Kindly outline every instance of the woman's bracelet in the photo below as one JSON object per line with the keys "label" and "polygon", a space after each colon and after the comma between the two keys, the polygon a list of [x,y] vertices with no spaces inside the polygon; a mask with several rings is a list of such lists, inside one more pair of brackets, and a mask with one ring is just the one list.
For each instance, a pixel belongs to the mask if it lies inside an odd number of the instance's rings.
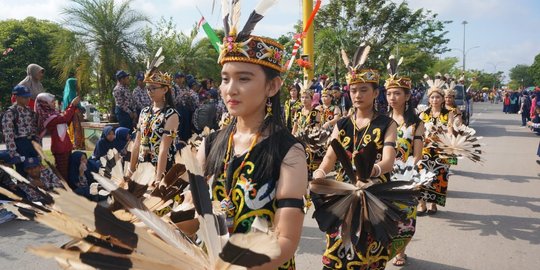
{"label": "woman's bracelet", "polygon": [[326,177],[327,173],[326,175],[326,172],[322,169],[319,168],[313,171],[313,175],[314,177],[316,172],[321,172],[323,176],[322,178]]}
{"label": "woman's bracelet", "polygon": [[374,176],[374,177],[378,177],[380,176],[382,171],[379,165],[378,164],[374,164],[374,168],[378,169],[377,170],[377,172]]}

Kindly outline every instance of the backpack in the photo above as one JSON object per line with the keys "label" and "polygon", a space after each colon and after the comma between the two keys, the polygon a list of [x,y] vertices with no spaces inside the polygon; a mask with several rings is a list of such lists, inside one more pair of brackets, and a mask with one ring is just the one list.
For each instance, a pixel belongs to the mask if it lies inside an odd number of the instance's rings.
{"label": "backpack", "polygon": [[216,104],[212,103],[207,103],[199,106],[195,111],[193,115],[193,124],[198,131],[202,131],[206,127],[213,129],[217,129],[217,109]]}
{"label": "backpack", "polygon": [[4,117],[6,113],[8,110],[11,111],[14,116],[14,120],[15,120],[13,124],[14,134],[17,135],[18,133],[18,124],[17,126],[19,115],[18,111],[15,107],[16,105],[14,104],[9,107],[4,111],[0,112],[0,132],[2,135],[1,137],[0,135],[0,139],[2,142],[6,142],[5,141],[3,126],[2,122],[3,124]]}
{"label": "backpack", "polygon": [[523,110],[525,111],[529,111],[531,108],[532,103],[530,98],[527,96],[525,96],[523,106]]}

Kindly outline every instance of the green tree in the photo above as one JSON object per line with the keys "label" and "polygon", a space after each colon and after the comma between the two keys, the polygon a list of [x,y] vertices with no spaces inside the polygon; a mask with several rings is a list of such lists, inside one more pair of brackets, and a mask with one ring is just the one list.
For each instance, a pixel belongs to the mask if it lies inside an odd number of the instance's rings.
{"label": "green tree", "polygon": [[46,71],[43,83],[44,87],[47,91],[56,95],[61,95],[63,90],[63,81],[58,79],[60,74],[55,70],[50,57],[51,53],[61,37],[70,33],[57,24],[49,21],[36,19],[31,16],[23,20],[6,20],[0,22],[0,48],[10,48],[14,49],[9,53],[0,57],[0,99],[3,107],[10,103],[11,89],[23,79],[26,77],[26,69],[29,64],[35,63],[43,67]]}
{"label": "green tree", "polygon": [[540,54],[539,54],[535,56],[533,64],[530,67],[530,72],[532,76],[534,85],[540,85]]}
{"label": "green tree", "polygon": [[429,69],[428,68],[427,74],[432,77],[433,76],[437,73],[439,72],[444,75],[445,74],[452,74],[456,77],[459,77],[458,70],[457,72],[456,65],[459,61],[456,57],[446,57],[448,58],[440,59],[436,60]]}
{"label": "green tree", "polygon": [[534,85],[534,80],[533,75],[531,72],[531,67],[527,65],[521,64],[510,69],[510,77],[512,85],[522,86],[526,86],[525,87]]}
{"label": "green tree", "polygon": [[[442,53],[448,50],[445,46],[449,40],[444,37],[447,33],[443,28],[449,21],[439,21],[436,14],[422,9],[412,10],[405,1],[398,3],[386,0],[368,0],[364,1],[346,0],[332,0],[321,9],[315,20],[316,34],[315,40],[320,39],[322,45],[325,41],[320,37],[332,31],[339,36],[332,40],[341,40],[341,46],[351,55],[362,40],[368,42],[372,48],[368,62],[369,66],[383,70],[386,65],[387,59],[391,52],[398,47],[405,48],[413,43],[416,50],[423,51],[426,55],[417,55],[423,61],[428,59],[427,55],[434,55]],[[320,50],[316,47],[316,56],[325,59],[332,58],[323,54],[336,54],[335,50]]]}
{"label": "green tree", "polygon": [[[85,46],[92,63],[88,65],[96,76],[97,93],[102,106],[111,107],[111,113],[114,106],[112,102],[112,89],[114,85],[114,75],[117,70],[134,68],[137,54],[143,48],[141,30],[137,24],[148,21],[147,17],[142,14],[131,9],[130,4],[134,1],[128,0],[117,3],[113,0],[72,0],[70,5],[64,9],[65,23],[75,34],[75,39]],[[74,54],[82,53],[80,58],[84,58],[84,50],[74,50]],[[73,65],[70,61],[67,65]]]}
{"label": "green tree", "polygon": [[[221,68],[217,62],[218,54],[212,46],[209,40],[205,37],[199,40],[196,40],[198,33],[197,25],[194,25],[189,35],[176,31],[176,25],[172,22],[172,18],[166,20],[162,18],[153,29],[149,27],[144,30],[144,38],[146,46],[144,58],[152,54],[162,46],[165,57],[165,61],[162,66],[164,70],[168,70],[172,73],[179,71],[187,74],[191,74],[200,79],[209,78],[219,81]],[[219,37],[223,37],[223,31],[216,31]]]}

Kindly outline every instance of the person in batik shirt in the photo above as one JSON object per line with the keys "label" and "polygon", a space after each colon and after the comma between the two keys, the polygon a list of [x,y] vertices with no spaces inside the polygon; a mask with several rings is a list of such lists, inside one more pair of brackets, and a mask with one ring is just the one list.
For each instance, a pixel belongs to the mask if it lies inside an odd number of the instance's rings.
{"label": "person in batik shirt", "polygon": [[45,199],[38,190],[38,187],[46,191],[50,191],[56,188],[62,188],[63,186],[60,181],[60,180],[50,169],[45,167],[41,165],[41,160],[36,157],[32,157],[25,160],[24,165],[24,169],[27,174],[27,179],[30,181],[31,185],[23,183],[19,183],[19,188],[24,192],[28,200],[35,202],[36,201],[41,201]]}
{"label": "person in batik shirt", "polygon": [[137,116],[139,115],[143,108],[150,106],[152,102],[145,88],[144,78],[144,74],[139,72],[136,76],[136,80],[137,86],[133,91],[132,95],[133,101],[133,108],[137,114]]}
{"label": "person in batik shirt", "polygon": [[22,162],[26,159],[32,157],[37,157],[38,155],[32,144],[32,140],[37,141],[37,118],[35,113],[27,107],[31,96],[31,92],[26,86],[18,85],[13,88],[12,93],[16,99],[16,103],[9,107],[2,118],[2,128],[6,144],[6,147],[13,164],[15,164],[17,172],[24,176],[26,175]]}
{"label": "person in batik shirt", "polygon": [[115,102],[115,113],[120,126],[128,128],[133,130],[133,122],[136,118],[135,112],[133,111],[132,96],[131,90],[128,88],[129,82],[129,74],[122,70],[116,72],[117,84],[113,90],[113,95]]}

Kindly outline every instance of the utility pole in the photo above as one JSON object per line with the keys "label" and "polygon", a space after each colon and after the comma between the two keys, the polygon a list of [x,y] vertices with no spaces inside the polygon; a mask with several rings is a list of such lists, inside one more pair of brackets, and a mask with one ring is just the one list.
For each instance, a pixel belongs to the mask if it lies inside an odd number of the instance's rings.
{"label": "utility pole", "polygon": [[[314,76],[314,67],[315,69],[314,60],[314,25],[312,25],[305,34],[303,42],[303,55],[308,55],[308,61],[312,63],[311,69],[304,68],[304,81],[311,81]],[[307,23],[313,10],[313,0],[303,0],[303,28],[305,29]]]}

